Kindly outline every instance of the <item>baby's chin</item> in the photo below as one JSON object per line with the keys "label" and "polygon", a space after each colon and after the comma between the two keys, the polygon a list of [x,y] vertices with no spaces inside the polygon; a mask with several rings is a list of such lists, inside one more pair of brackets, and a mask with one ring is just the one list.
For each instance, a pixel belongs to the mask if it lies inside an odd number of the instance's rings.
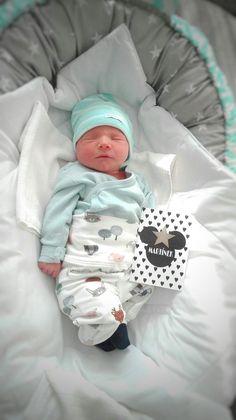
{"label": "baby's chin", "polygon": [[95,164],[91,164],[83,165],[90,169],[95,171],[104,173],[109,174],[114,172],[115,173],[119,172],[121,169],[122,171],[121,166],[117,165],[111,165],[109,161],[103,160],[104,161],[100,161]]}

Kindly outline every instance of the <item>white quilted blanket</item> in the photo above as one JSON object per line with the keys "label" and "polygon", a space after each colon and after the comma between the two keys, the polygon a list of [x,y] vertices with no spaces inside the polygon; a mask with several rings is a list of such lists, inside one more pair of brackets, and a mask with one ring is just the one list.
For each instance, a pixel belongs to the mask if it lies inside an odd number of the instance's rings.
{"label": "white quilted blanket", "polygon": [[[0,286],[1,369],[0,380],[0,404],[1,420],[63,420],[68,419],[95,420],[231,420],[229,407],[236,391],[236,348],[235,344],[236,318],[236,178],[206,152],[192,135],[163,109],[156,107],[152,89],[148,85],[128,31],[124,24],[83,55],[63,69],[59,75],[56,90],[43,78],[38,78],[16,91],[2,96],[0,100],[0,189],[1,193],[0,222],[1,243]],[[191,212],[196,220],[196,228],[192,237],[184,287],[180,293],[157,287],[153,298],[143,309],[138,318],[130,323],[131,346],[124,351],[103,352],[97,348],[84,346],[78,342],[76,327],[60,313],[54,293],[54,281],[38,271],[37,264],[42,213],[59,167],[73,157],[70,141],[69,113],[76,100],[89,94],[108,90],[119,95],[128,103],[127,109],[134,123],[137,142],[136,164],[149,179],[160,203],[164,204],[170,193],[169,209]],[[161,181],[166,167],[170,166],[175,154],[172,170],[172,192]]]}

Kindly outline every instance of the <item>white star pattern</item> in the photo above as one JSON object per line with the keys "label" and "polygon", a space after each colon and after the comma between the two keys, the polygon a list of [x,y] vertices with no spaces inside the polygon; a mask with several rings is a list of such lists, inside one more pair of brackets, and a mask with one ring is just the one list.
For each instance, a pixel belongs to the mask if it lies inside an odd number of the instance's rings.
{"label": "white star pattern", "polygon": [[207,131],[207,129],[206,125],[202,125],[198,127],[198,131],[200,132]]}
{"label": "white star pattern", "polygon": [[180,42],[180,38],[178,34],[177,36],[174,36],[170,43],[171,48],[172,47],[176,47],[176,45]]}
{"label": "white star pattern", "polygon": [[173,112],[171,112],[171,116],[176,119],[178,118],[178,114],[176,114]]}
{"label": "white star pattern", "polygon": [[60,70],[66,63],[66,62],[61,60],[58,60],[58,65]]}
{"label": "white star pattern", "polygon": [[38,43],[32,42],[29,46],[29,48],[28,48],[30,52],[31,56],[37,55],[39,54],[39,50],[40,46]]}
{"label": "white star pattern", "polygon": [[153,60],[159,57],[160,54],[162,50],[163,49],[159,48],[155,45],[153,49],[153,50],[150,51],[150,53],[152,56],[152,60]]}
{"label": "white star pattern", "polygon": [[163,89],[163,93],[169,93],[169,84],[166,84]]}
{"label": "white star pattern", "polygon": [[6,92],[11,89],[12,85],[12,83],[10,79],[4,76],[3,75],[0,79],[0,88],[5,92]]}
{"label": "white star pattern", "polygon": [[2,49],[0,51],[0,57],[4,59],[6,62],[10,63],[15,60],[13,58],[6,50]]}
{"label": "white star pattern", "polygon": [[51,28],[46,29],[44,30],[44,34],[49,37],[52,35],[56,34],[55,33]]}
{"label": "white star pattern", "polygon": [[152,14],[148,16],[148,24],[151,25],[156,23],[156,17]]}
{"label": "white star pattern", "polygon": [[104,36],[102,35],[97,32],[96,32],[92,38],[90,39],[95,43],[96,43]]}
{"label": "white star pattern", "polygon": [[197,119],[196,117],[197,122],[198,122],[204,118],[202,117],[204,117],[202,112],[198,112],[197,115]]}
{"label": "white star pattern", "polygon": [[169,249],[169,240],[174,237],[176,235],[168,234],[165,227],[159,232],[153,231],[153,232],[157,239],[156,240],[154,246],[158,244],[162,243],[168,247]]}
{"label": "white star pattern", "polygon": [[195,86],[191,83],[186,89],[185,87],[185,92],[189,94],[191,94],[196,90],[196,86]]}

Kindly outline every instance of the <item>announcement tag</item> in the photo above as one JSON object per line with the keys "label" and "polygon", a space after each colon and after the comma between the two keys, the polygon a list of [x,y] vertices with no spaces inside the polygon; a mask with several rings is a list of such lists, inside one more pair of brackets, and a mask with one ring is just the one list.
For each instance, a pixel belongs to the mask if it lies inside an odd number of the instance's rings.
{"label": "announcement tag", "polygon": [[137,233],[137,238],[136,245],[132,267],[130,281],[162,287],[180,291],[183,285],[188,257],[188,242],[190,235],[190,231],[192,223],[192,216],[189,214],[176,213],[161,209],[156,209],[144,208],[142,212],[140,223]]}

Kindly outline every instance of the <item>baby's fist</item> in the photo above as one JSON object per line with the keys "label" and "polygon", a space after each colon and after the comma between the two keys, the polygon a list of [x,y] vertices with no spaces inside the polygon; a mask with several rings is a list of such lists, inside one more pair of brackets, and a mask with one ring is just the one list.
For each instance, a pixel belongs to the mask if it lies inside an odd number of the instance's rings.
{"label": "baby's fist", "polygon": [[61,262],[57,263],[39,262],[38,261],[38,266],[42,272],[43,272],[54,278],[56,278],[59,274],[61,270],[62,265]]}

